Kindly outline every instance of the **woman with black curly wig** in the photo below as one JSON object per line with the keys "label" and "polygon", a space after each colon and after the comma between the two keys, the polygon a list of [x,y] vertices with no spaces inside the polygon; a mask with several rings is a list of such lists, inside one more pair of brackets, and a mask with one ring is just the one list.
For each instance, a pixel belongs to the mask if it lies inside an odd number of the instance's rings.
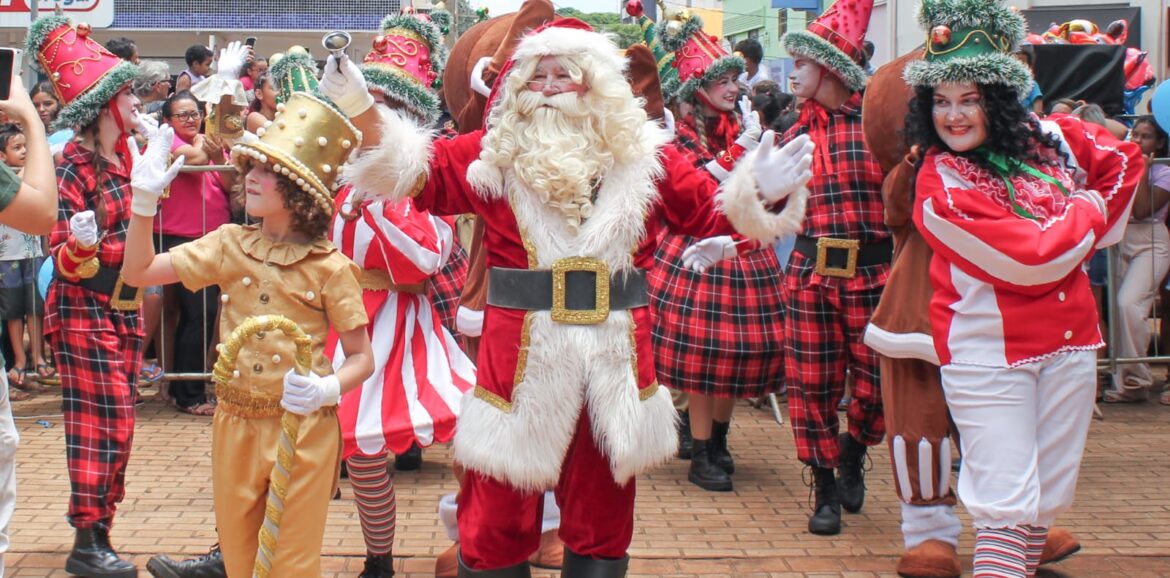
{"label": "woman with black curly wig", "polygon": [[1009,54],[1023,36],[1023,18],[995,0],[926,0],[919,18],[930,32],[924,60],[910,64],[903,75],[917,89],[907,120],[908,138],[924,152],[916,179],[914,222],[933,252],[930,278],[935,291],[930,306],[930,318],[948,408],[960,435],[963,456],[958,489],[976,527],[974,576],[1027,577],[1035,574],[1050,525],[1072,503],[1094,399],[1097,349],[1103,345],[1089,283],[1083,264],[1094,249],[1119,242],[1143,167],[1140,150],[1132,143],[1118,141],[1103,128],[1063,114],[1041,122],[1022,107],[1018,96],[1030,87],[1031,72]]}

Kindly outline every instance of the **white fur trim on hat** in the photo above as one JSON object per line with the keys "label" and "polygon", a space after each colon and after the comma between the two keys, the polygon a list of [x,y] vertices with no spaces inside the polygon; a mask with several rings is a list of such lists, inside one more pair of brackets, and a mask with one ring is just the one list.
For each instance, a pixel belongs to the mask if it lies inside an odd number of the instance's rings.
{"label": "white fur trim on hat", "polygon": [[618,71],[624,71],[627,66],[627,61],[615,43],[612,35],[570,28],[557,27],[553,26],[524,38],[517,47],[511,58],[518,62],[534,57],[577,55],[587,55],[599,64]]}

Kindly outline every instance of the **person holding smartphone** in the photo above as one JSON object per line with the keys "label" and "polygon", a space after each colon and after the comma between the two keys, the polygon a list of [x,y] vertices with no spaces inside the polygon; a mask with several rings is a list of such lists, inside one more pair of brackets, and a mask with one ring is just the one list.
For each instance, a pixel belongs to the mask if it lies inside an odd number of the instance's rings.
{"label": "person holding smartphone", "polygon": [[[57,183],[44,125],[19,76],[12,75],[18,60],[13,55],[6,70],[0,70],[0,76],[11,79],[9,94],[0,99],[0,111],[24,127],[27,150],[23,179],[5,164],[0,163],[0,223],[33,235],[48,235],[56,223],[57,207]],[[9,546],[9,526],[15,507],[15,455],[19,439],[12,415],[6,376],[0,372],[0,378],[4,383],[0,390],[0,576],[4,575],[4,554]]]}

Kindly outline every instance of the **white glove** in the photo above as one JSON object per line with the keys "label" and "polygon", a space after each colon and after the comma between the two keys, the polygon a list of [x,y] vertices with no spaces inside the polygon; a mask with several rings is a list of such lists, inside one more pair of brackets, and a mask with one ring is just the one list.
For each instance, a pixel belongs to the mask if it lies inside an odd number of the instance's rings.
{"label": "white glove", "polygon": [[769,203],[778,202],[805,185],[812,177],[811,168],[814,143],[807,135],[801,135],[781,148],[775,147],[775,133],[769,130],[763,134],[752,171],[762,198]]}
{"label": "white glove", "polygon": [[743,131],[735,142],[749,151],[753,150],[759,143],[762,130],[760,118],[758,111],[753,110],[751,101],[749,97],[745,96],[740,99],[738,106],[740,110],[743,121]]}
{"label": "white glove", "polygon": [[86,210],[74,214],[70,219],[70,232],[81,246],[88,247],[94,246],[98,243],[99,235],[97,224],[96,224],[94,211],[90,210]]}
{"label": "white glove", "polygon": [[343,54],[339,58],[330,53],[326,61],[323,74],[319,83],[319,89],[323,94],[331,99],[343,113],[352,118],[363,113],[373,106],[374,100],[368,91],[368,87],[359,67],[349,59],[347,55]]}
{"label": "white glove", "polygon": [[698,273],[702,273],[709,267],[723,260],[737,255],[736,243],[731,236],[719,236],[700,240],[683,251],[682,258],[682,263],[685,268],[689,268]]}
{"label": "white glove", "polygon": [[337,404],[340,397],[340,384],[336,375],[321,377],[312,372],[307,376],[298,375],[293,369],[284,375],[283,381],[284,389],[281,404],[285,410],[299,415],[306,416],[325,406],[332,406]]}
{"label": "white glove", "polygon": [[215,75],[221,78],[232,80],[238,80],[240,70],[247,60],[248,54],[248,48],[238,41],[233,41],[220,51]]}
{"label": "white glove", "polygon": [[146,217],[153,217],[157,212],[159,199],[164,191],[178,173],[185,160],[185,156],[180,156],[168,166],[171,145],[174,138],[174,130],[168,125],[159,126],[143,120],[138,126],[147,139],[147,146],[145,152],[139,153],[136,144],[131,142],[129,147],[132,158],[131,185],[133,193],[131,208],[133,214]]}

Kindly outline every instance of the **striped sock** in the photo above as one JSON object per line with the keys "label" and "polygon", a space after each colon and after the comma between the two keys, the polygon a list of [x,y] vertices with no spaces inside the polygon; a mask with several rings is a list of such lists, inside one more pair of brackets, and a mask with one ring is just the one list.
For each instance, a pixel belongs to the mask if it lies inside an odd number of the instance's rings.
{"label": "striped sock", "polygon": [[391,554],[394,540],[396,525],[396,499],[392,479],[387,470],[387,455],[369,456],[355,454],[347,459],[349,477],[355,498],[367,551],[370,555],[381,556]]}
{"label": "striped sock", "polygon": [[1026,554],[1028,533],[1020,527],[1011,528],[1000,528],[978,529],[976,537],[973,574],[975,578],[1026,578]]}
{"label": "striped sock", "polygon": [[1027,563],[1026,568],[1028,577],[1036,576],[1041,556],[1045,547],[1048,529],[1044,527],[1034,526],[1020,526],[1027,534],[1027,552],[1026,557]]}

